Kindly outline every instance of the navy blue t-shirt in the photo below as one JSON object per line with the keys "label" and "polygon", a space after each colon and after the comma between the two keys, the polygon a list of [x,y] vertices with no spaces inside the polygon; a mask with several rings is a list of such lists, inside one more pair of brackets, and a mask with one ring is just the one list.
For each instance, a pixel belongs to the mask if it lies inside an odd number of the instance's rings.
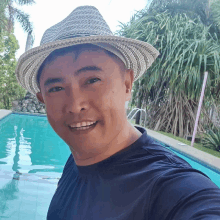
{"label": "navy blue t-shirt", "polygon": [[58,183],[58,187],[53,197],[48,211],[47,220],[133,220],[220,220],[220,189],[203,173],[193,168],[184,160],[160,145],[147,135],[146,130],[140,127],[136,127],[143,135],[131,145],[108,158],[98,163],[87,166],[77,166],[74,161],[72,153],[67,161],[61,178]]}

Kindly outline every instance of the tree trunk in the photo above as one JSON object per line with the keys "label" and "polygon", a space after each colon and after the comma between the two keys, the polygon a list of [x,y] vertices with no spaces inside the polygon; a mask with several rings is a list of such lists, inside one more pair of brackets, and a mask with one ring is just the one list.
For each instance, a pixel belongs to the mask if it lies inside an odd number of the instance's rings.
{"label": "tree trunk", "polygon": [[[196,118],[196,115],[198,107],[198,103],[194,100],[188,100],[184,93],[179,93],[181,94],[170,95],[164,103],[160,106],[155,106],[154,105],[150,112],[155,112],[152,116],[150,123],[148,125],[149,128],[154,130],[163,131],[174,134],[175,136],[184,137],[188,136],[193,134],[193,131]],[[198,127],[198,131],[200,132],[204,130],[203,125],[208,122],[210,121],[209,116],[210,115],[205,114],[204,109],[202,109],[204,115],[205,121],[203,122],[200,120]]]}
{"label": "tree trunk", "polygon": [[[140,124],[140,119],[141,111],[139,111],[136,115],[136,124]],[[138,97],[137,109],[138,108],[142,109],[141,108],[141,100],[142,102],[141,97]]]}
{"label": "tree trunk", "polygon": [[[139,88],[138,95],[138,99],[137,106],[136,107],[141,109],[142,98],[141,89],[140,80],[138,81],[139,83],[138,90]],[[139,125],[140,123],[140,117],[141,113],[139,110],[136,115],[136,122],[135,123]]]}
{"label": "tree trunk", "polygon": [[27,38],[25,50],[26,51],[30,49],[31,49],[32,45],[32,37],[31,32],[29,32]]}

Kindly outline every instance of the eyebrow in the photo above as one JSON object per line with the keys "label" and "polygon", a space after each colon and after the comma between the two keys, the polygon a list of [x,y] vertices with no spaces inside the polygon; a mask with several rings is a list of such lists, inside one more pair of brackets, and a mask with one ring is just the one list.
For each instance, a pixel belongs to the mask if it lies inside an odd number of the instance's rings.
{"label": "eyebrow", "polygon": [[81,72],[94,71],[94,70],[97,71],[102,71],[102,69],[96,66],[87,66],[85,67],[84,67],[76,71],[75,74],[76,75],[80,74]]}
{"label": "eyebrow", "polygon": [[63,78],[49,78],[45,81],[44,86],[45,87],[49,85],[52,84],[59,82],[63,82],[64,81]]}
{"label": "eyebrow", "polygon": [[[73,74],[78,75],[83,72],[92,71],[102,71],[102,69],[96,66],[88,66],[84,67],[78,70]],[[52,84],[59,82],[64,82],[64,79],[62,78],[49,78],[45,81],[44,86],[45,87],[49,85]]]}

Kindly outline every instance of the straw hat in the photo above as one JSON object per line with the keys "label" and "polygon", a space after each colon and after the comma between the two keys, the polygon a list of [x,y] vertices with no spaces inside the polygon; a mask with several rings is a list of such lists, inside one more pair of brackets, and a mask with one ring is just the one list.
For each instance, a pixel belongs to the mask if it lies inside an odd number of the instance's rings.
{"label": "straw hat", "polygon": [[133,69],[134,73],[134,80],[137,80],[151,65],[157,57],[159,53],[153,46],[145,42],[117,36],[114,36],[106,22],[98,10],[92,6],[82,6],[76,8],[72,13],[63,20],[45,31],[41,41],[40,46],[34,48],[27,51],[19,58],[15,74],[19,83],[27,90],[33,94],[35,94],[40,91],[37,84],[36,77],[39,69],[44,60],[47,58],[50,53],[57,49],[63,48],[80,44],[92,44],[103,48],[113,53],[120,58],[128,69]]}

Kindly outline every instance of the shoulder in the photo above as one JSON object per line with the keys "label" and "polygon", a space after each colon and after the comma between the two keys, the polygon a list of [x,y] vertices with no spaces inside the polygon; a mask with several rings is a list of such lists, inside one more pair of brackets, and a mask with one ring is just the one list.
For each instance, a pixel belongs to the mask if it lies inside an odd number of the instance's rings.
{"label": "shoulder", "polygon": [[[190,219],[193,215],[202,217],[208,216],[210,217],[214,215],[215,217],[217,211],[219,216],[220,212],[218,207],[220,206],[220,189],[203,173],[195,169],[191,168],[173,168],[161,173],[158,179],[154,182],[154,186],[153,186],[150,200],[151,202],[150,208],[152,216],[156,216],[156,219],[162,219],[165,215],[169,219]],[[204,214],[200,216],[200,215],[204,210]],[[156,212],[159,208],[160,212]]]}
{"label": "shoulder", "polygon": [[59,186],[62,181],[62,180],[64,177],[65,175],[66,177],[75,166],[74,158],[73,157],[72,153],[71,153],[67,160],[67,161],[64,167],[62,175],[59,181],[58,182],[57,187]]}
{"label": "shoulder", "polygon": [[163,164],[167,166],[169,165],[172,166],[182,168],[191,168],[191,165],[186,161],[178,156],[173,152],[169,149],[164,146],[163,146],[158,142],[149,136],[144,128],[138,127],[139,130],[142,129],[142,134],[141,138],[137,141],[134,153],[141,154],[139,155],[144,155],[146,159],[150,159],[152,162],[160,162],[161,167]]}
{"label": "shoulder", "polygon": [[66,164],[65,165],[64,169],[71,165],[72,164],[74,164],[75,163],[73,157],[72,153],[71,153],[67,160]]}

